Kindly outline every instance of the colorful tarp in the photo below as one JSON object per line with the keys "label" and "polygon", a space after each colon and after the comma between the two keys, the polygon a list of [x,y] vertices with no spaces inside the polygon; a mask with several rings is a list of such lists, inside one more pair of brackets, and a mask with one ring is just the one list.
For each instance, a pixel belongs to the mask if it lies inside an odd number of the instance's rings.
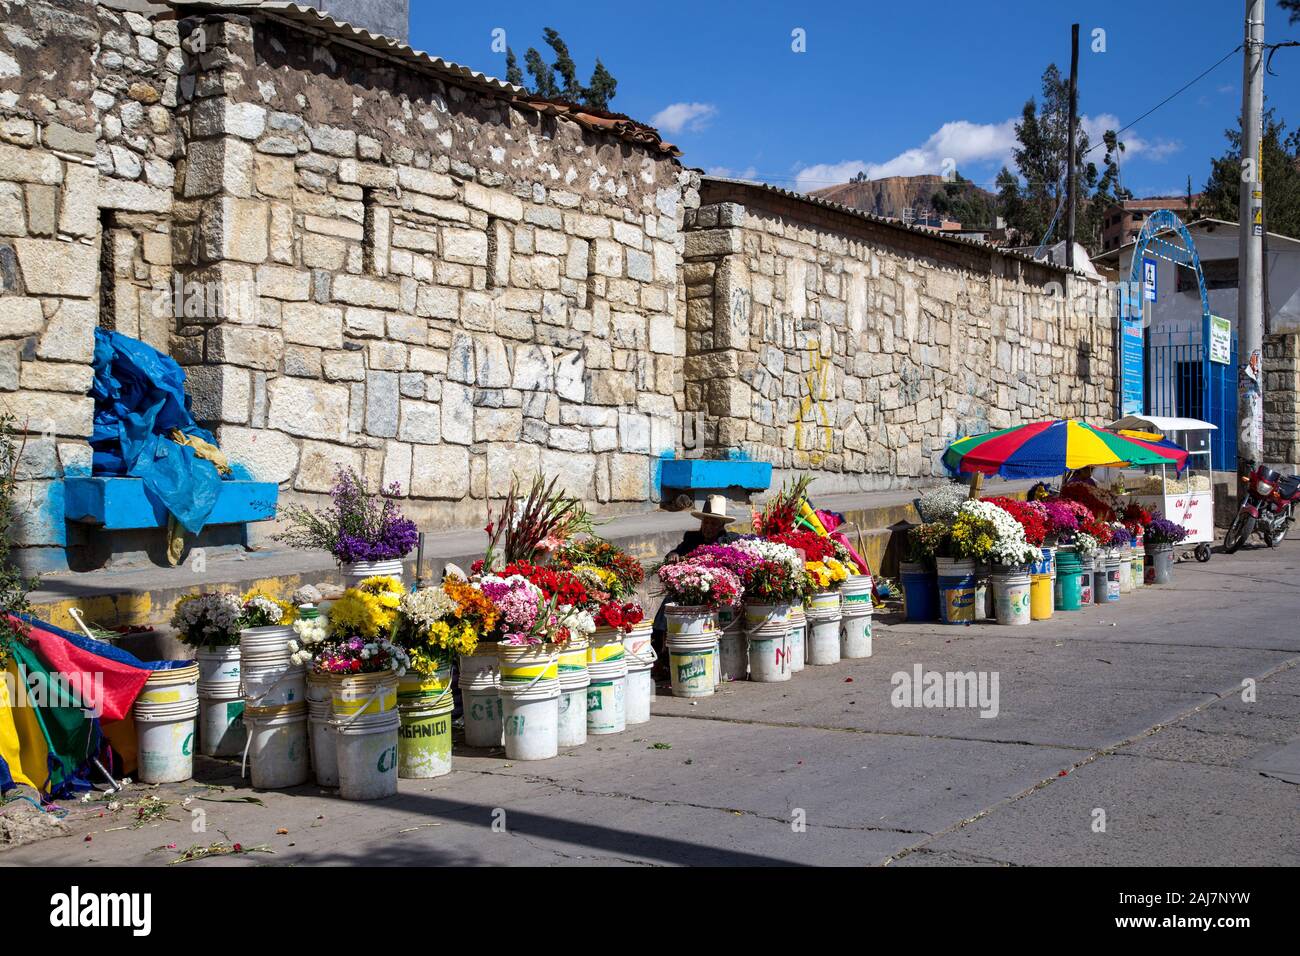
{"label": "colorful tarp", "polygon": [[[53,798],[87,785],[92,755],[118,774],[133,771],[136,754],[134,721],[130,717],[132,705],[153,670],[184,666],[190,662],[142,662],[124,651],[36,620],[24,618],[29,627],[28,643],[15,645],[0,684],[0,793],[23,783]],[[104,743],[106,738],[119,758],[115,766]]]}
{"label": "colorful tarp", "polygon": [[943,457],[944,466],[952,473],[997,475],[1009,479],[1047,478],[1085,467],[1125,467],[1135,465],[1173,465],[1180,469],[1185,466],[1188,452],[1176,446],[1168,449],[1157,447],[1152,443],[1133,440],[1076,420],[1048,420],[957,440],[950,445]]}

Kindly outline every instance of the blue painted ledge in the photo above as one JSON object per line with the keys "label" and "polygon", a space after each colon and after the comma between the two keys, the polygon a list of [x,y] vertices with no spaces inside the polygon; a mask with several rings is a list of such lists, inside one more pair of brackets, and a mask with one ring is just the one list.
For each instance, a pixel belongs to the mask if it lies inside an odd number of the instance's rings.
{"label": "blue painted ledge", "polygon": [[[107,530],[129,530],[166,527],[168,513],[165,507],[146,490],[139,478],[67,477],[64,481],[64,515],[67,520],[98,525]],[[253,522],[275,519],[279,487],[274,483],[232,480],[222,482],[218,500],[206,524],[211,525]]]}
{"label": "blue painted ledge", "polygon": [[737,460],[666,459],[660,463],[660,473],[659,477],[661,489],[668,488],[682,490],[722,489],[737,487],[751,492],[764,491],[770,487],[772,476],[772,463]]}

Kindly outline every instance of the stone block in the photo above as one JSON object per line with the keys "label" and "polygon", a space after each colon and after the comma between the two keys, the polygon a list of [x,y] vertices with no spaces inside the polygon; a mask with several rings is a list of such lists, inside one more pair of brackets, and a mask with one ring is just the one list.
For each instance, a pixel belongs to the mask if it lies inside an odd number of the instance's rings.
{"label": "stone block", "polygon": [[343,313],[341,309],[308,302],[285,303],[282,312],[282,329],[285,341],[293,343],[332,349],[343,348]]}
{"label": "stone block", "polygon": [[75,243],[36,239],[15,239],[14,246],[28,293],[38,295],[89,297],[95,294],[99,270],[99,255],[96,246]]}
{"label": "stone block", "polygon": [[398,437],[403,441],[419,444],[438,444],[441,440],[441,415],[439,406],[431,402],[415,399],[403,399],[400,403],[400,419],[398,431]]}
{"label": "stone block", "polygon": [[36,356],[42,359],[89,364],[93,361],[94,343],[94,330],[99,321],[97,303],[86,301],[63,300],[47,323],[37,345]]}
{"label": "stone block", "polygon": [[325,493],[330,491],[335,484],[339,469],[351,469],[359,473],[364,473],[364,452],[360,449],[314,441],[303,441],[300,462],[294,482],[295,490],[306,492]]}
{"label": "stone block", "polygon": [[267,385],[269,399],[268,426],[297,436],[346,442],[348,435],[349,390],[344,386],[293,378],[278,378]]}
{"label": "stone block", "polygon": [[192,400],[192,409],[195,419],[207,423],[224,423],[247,424],[250,418],[252,393],[250,373],[247,369],[229,365],[203,365],[190,367],[186,372],[186,386]]}
{"label": "stone block", "polygon": [[416,497],[452,500],[458,500],[468,497],[470,490],[470,458],[468,449],[459,445],[417,445],[412,450],[411,481],[411,494]]}

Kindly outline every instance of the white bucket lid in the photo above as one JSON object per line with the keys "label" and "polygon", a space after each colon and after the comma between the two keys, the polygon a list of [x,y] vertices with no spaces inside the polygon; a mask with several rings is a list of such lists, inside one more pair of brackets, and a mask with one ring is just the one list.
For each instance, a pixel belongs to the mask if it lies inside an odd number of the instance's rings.
{"label": "white bucket lid", "polygon": [[589,662],[587,669],[591,679],[615,679],[626,675],[627,669],[627,658],[618,658],[620,659],[601,662]]}
{"label": "white bucket lid", "polygon": [[199,700],[196,698],[188,701],[157,704],[144,701],[137,701],[132,708],[132,715],[137,721],[148,722],[172,722],[190,719],[197,717],[200,707]]}
{"label": "white bucket lid", "polygon": [[361,713],[355,716],[335,715],[331,721],[337,733],[345,735],[366,735],[384,733],[400,729],[401,720],[399,712],[394,710],[375,713]]}
{"label": "white bucket lid", "polygon": [[670,650],[674,650],[682,652],[689,652],[705,650],[711,650],[718,639],[714,633],[703,635],[679,636],[670,635],[667,639],[667,644]]}
{"label": "white bucket lid", "polygon": [[546,679],[538,681],[534,684],[522,683],[516,685],[508,684],[502,684],[499,688],[503,698],[508,697],[516,701],[534,701],[551,699],[559,696],[561,692],[561,685],[559,679]]}

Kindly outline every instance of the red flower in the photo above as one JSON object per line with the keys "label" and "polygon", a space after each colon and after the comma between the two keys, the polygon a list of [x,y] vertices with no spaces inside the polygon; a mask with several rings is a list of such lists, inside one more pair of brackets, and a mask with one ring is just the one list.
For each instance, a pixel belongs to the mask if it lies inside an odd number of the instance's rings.
{"label": "red flower", "polygon": [[624,631],[629,631],[644,618],[644,613],[640,605],[635,602],[629,602],[625,604],[617,602],[609,602],[601,607],[594,616],[595,623],[599,626],[607,626]]}

